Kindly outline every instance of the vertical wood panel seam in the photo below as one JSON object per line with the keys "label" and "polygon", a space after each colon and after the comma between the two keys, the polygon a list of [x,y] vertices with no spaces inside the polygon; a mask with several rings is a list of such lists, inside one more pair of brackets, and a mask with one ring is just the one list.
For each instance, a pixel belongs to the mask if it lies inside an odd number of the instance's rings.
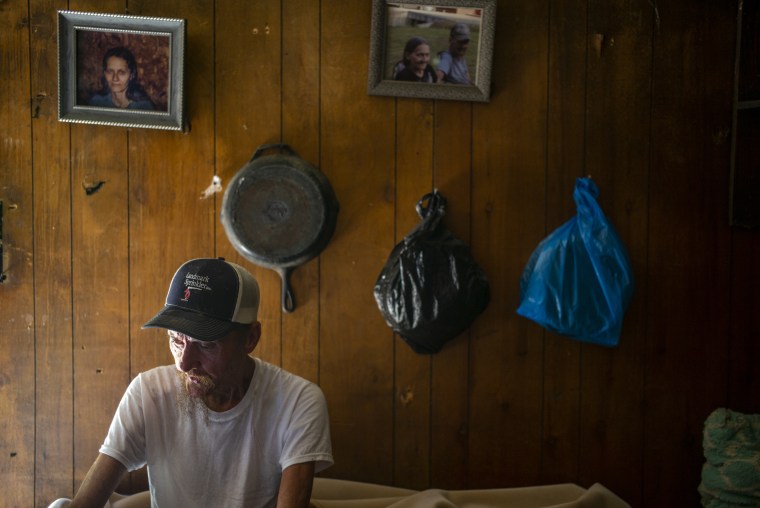
{"label": "vertical wood panel seam", "polygon": [[[467,371],[465,375],[468,385],[466,391],[467,395],[465,403],[466,434],[467,438],[465,442],[464,458],[465,462],[464,470],[465,474],[465,488],[470,488],[470,480],[472,476],[470,469],[471,465],[471,445],[472,427],[471,423],[472,411],[471,397],[473,380],[472,375],[473,370],[472,367],[472,329],[470,329],[467,346]],[[473,104],[469,103],[469,112],[470,135],[469,144],[470,148],[469,173],[470,216],[468,222],[468,237],[471,245],[473,244],[474,216],[473,209],[475,205],[474,174],[474,157],[475,137],[474,132],[475,118]]]}
{"label": "vertical wood panel seam", "polygon": [[[589,96],[588,77],[590,64],[589,58],[590,17],[591,15],[590,0],[586,0],[586,6],[585,27],[584,32],[585,36],[584,45],[585,57],[583,79],[583,83],[584,89],[583,93],[584,101],[582,126],[583,130],[581,156],[582,157],[581,166],[585,170],[583,175],[576,176],[583,176],[588,175],[588,145],[589,129],[588,125],[589,109]],[[584,390],[583,382],[584,376],[584,358],[585,346],[581,344],[578,351],[578,394],[576,412],[577,425],[576,426],[576,438],[577,448],[575,464],[576,464],[575,473],[576,479],[579,479],[582,468],[583,461],[582,452],[583,446],[582,442],[583,438],[583,412]]]}
{"label": "vertical wood panel seam", "polygon": [[[546,31],[546,70],[545,97],[546,105],[544,117],[544,180],[543,184],[544,190],[544,215],[543,236],[546,237],[548,226],[548,215],[549,211],[548,196],[549,159],[551,99],[552,39],[552,1],[549,0],[547,6]],[[538,475],[540,479],[544,477],[546,422],[546,378],[547,374],[546,359],[546,333],[541,329],[541,385],[540,410],[541,418],[540,439],[538,449],[539,456],[538,467]]]}
{"label": "vertical wood panel seam", "polygon": [[[432,487],[433,456],[434,438],[433,440],[434,427],[433,423],[434,417],[434,394],[433,386],[434,382],[433,371],[433,367],[434,363],[431,355],[428,367],[428,413],[427,432],[428,444],[426,486]],[[436,189],[436,176],[437,160],[436,139],[437,109],[438,101],[434,99],[432,109],[432,119],[431,162],[432,168],[431,172],[433,189]]]}
{"label": "vertical wood panel seam", "polygon": [[[466,424],[466,434],[464,456],[464,462],[465,488],[470,488],[472,474],[470,473],[471,455],[472,425],[471,423],[472,411],[472,388],[473,384],[472,373],[472,328],[471,326],[468,333],[467,348],[467,362],[466,360],[467,369],[465,377],[467,383],[464,416]],[[470,215],[468,221],[468,236],[469,244],[473,245],[474,214],[473,210],[475,206],[474,173],[474,155],[475,139],[474,132],[475,118],[473,106],[471,102],[468,106],[469,112],[469,125],[470,129],[469,138],[469,166],[468,170],[469,176],[469,199]]]}
{"label": "vertical wood panel seam", "polygon": [[[133,372],[132,359],[132,310],[131,306],[132,300],[132,286],[131,269],[132,265],[131,252],[131,232],[132,228],[131,219],[131,172],[130,130],[127,130],[126,136],[127,166],[127,272],[129,292],[129,296],[127,306],[128,318],[127,316],[128,344],[127,348],[128,354],[127,365],[129,376],[129,382],[137,375]],[[129,13],[129,0],[125,0],[125,12]],[[192,123],[188,120],[188,133]],[[186,108],[184,114],[188,114]]]}
{"label": "vertical wood panel seam", "polygon": [[[320,296],[322,291],[321,262],[322,257],[320,255],[317,260],[316,275],[317,281],[316,304],[316,361],[316,383],[321,386],[321,314],[321,304],[322,300]],[[319,0],[319,4],[317,8],[317,21],[318,33],[317,42],[318,46],[317,51],[317,70],[318,74],[317,85],[317,113],[316,125],[321,127],[322,121],[322,13],[322,0]],[[316,138],[316,154],[318,167],[322,168],[322,129],[317,127]]]}
{"label": "vertical wood panel seam", "polygon": [[[396,394],[398,389],[397,382],[397,350],[396,345],[398,341],[395,332],[391,331],[391,348],[392,381],[390,399],[391,397],[391,422],[393,422],[391,429],[391,446],[390,477],[394,485],[398,484],[396,476],[396,462],[397,456],[396,452],[397,438],[397,415]],[[393,97],[393,139],[394,141],[393,152],[393,234],[394,244],[399,241],[398,234],[399,207],[398,198],[398,106],[399,98]]]}
{"label": "vertical wood panel seam", "polygon": [[[279,135],[280,143],[289,141],[284,139],[284,95],[283,91],[284,69],[285,61],[284,54],[285,50],[284,35],[285,26],[284,15],[283,0],[279,1],[279,44],[280,48],[279,55],[280,60],[279,71]],[[283,366],[284,355],[283,351],[284,347],[284,323],[286,316],[286,312],[280,312],[279,315],[279,366]],[[286,284],[287,276],[280,281],[283,286]]]}
{"label": "vertical wood panel seam", "polygon": [[429,355],[428,366],[428,425],[427,436],[428,440],[427,453],[427,466],[426,485],[429,487],[435,487],[432,484],[433,456],[433,448],[434,444],[433,435],[434,430],[433,427],[434,413],[433,409],[434,403],[433,386],[434,382],[433,377],[433,357]]}
{"label": "vertical wood panel seam", "polygon": [[74,288],[74,214],[73,206],[74,204],[74,176],[72,168],[72,124],[67,124],[66,129],[68,132],[68,156],[69,188],[69,273],[70,280],[69,287],[69,310],[71,318],[69,325],[70,327],[70,346],[71,378],[70,382],[71,386],[71,408],[72,412],[71,417],[72,421],[71,432],[71,450],[72,492],[76,487],[76,431],[77,423],[76,419],[75,390],[76,386],[75,359],[75,322],[76,316],[75,311]]}
{"label": "vertical wood panel seam", "polygon": [[641,420],[641,428],[640,469],[639,500],[645,502],[647,476],[646,475],[646,464],[647,434],[646,388],[648,383],[648,362],[650,358],[648,345],[650,334],[650,326],[648,309],[649,291],[648,277],[649,279],[650,233],[651,180],[650,176],[653,166],[654,151],[652,147],[654,124],[654,103],[656,48],[657,36],[659,32],[659,15],[656,0],[649,2],[653,10],[651,38],[649,96],[649,143],[648,166],[645,171],[646,183],[646,200],[645,211],[646,228],[645,243],[643,250],[645,258],[643,263],[645,273],[641,275],[645,281],[645,291],[642,296],[644,310],[642,318],[644,322],[642,326],[643,331],[644,351],[641,360],[641,366],[642,372],[640,390],[642,403],[639,409],[639,416]]}
{"label": "vertical wood panel seam", "polygon": [[[212,126],[211,131],[213,138],[212,146],[213,168],[213,173],[216,177],[219,173],[217,163],[218,163],[217,150],[217,92],[216,88],[217,76],[217,35],[216,12],[217,0],[214,0],[211,5],[212,23],[213,36],[211,38],[212,64],[212,94]],[[217,218],[220,214],[220,204],[219,193],[214,193],[214,199],[212,229],[212,244],[214,257],[218,257],[217,232]]]}
{"label": "vertical wood panel seam", "polygon": [[[433,470],[434,426],[434,379],[433,372],[434,366],[433,357],[430,355],[428,365],[428,409],[427,436],[428,440],[427,453],[427,466],[426,485],[431,488]],[[438,110],[437,111],[438,101],[433,99],[432,109],[431,138],[431,166],[432,189],[436,188],[437,175],[436,171],[437,163],[436,127]]]}
{"label": "vertical wood panel seam", "polygon": [[[651,180],[650,176],[653,166],[654,150],[652,149],[654,122],[654,106],[653,102],[655,78],[655,71],[657,31],[652,29],[651,42],[650,82],[649,129],[650,150],[648,158],[649,164],[646,173],[646,187],[647,191],[646,200],[646,211],[647,231],[649,231],[650,225],[651,187]],[[641,471],[640,476],[639,499],[645,502],[647,489],[646,484],[647,478],[646,469],[647,429],[647,412],[644,405],[640,410],[641,424],[641,440],[642,444],[640,457]],[[649,308],[648,303],[649,297],[648,288],[650,245],[650,234],[647,233],[644,249],[645,257],[644,261],[645,271],[644,278],[647,282],[645,286],[646,290],[643,296],[645,309]],[[642,377],[641,382],[642,400],[646,400],[646,387],[648,383],[648,363],[651,358],[649,354],[650,348],[644,348],[644,358],[642,358]],[[647,343],[651,333],[648,312],[643,312],[644,322],[643,327],[645,340]],[[652,8],[656,9],[656,3]]]}
{"label": "vertical wood panel seam", "polygon": [[[590,23],[591,9],[589,5],[590,0],[586,0],[586,5],[584,50],[585,54],[584,73],[583,82],[584,90],[583,95],[584,99],[583,116],[583,130],[581,156],[581,167],[585,169],[584,173],[588,175],[588,146],[589,88],[588,83],[589,79],[588,75],[589,71],[589,47]],[[581,451],[583,447],[582,441],[583,437],[582,426],[584,391],[583,387],[584,371],[584,355],[585,347],[581,344],[578,351],[578,395],[576,413],[577,424],[576,427],[576,441],[577,445],[575,478],[579,479],[583,461]]]}
{"label": "vertical wood panel seam", "polygon": [[132,250],[131,233],[132,229],[131,218],[132,197],[131,186],[131,166],[130,133],[128,129],[126,136],[126,150],[127,154],[126,161],[126,183],[127,187],[126,206],[127,222],[126,226],[127,246],[126,258],[127,262],[127,286],[128,296],[126,305],[127,309],[127,369],[128,375],[127,384],[129,384],[134,376],[132,361],[132,297],[133,281],[131,275],[132,261],[131,254]]}
{"label": "vertical wood panel seam", "polygon": [[34,218],[35,187],[34,170],[35,164],[34,153],[34,131],[35,127],[32,100],[34,96],[33,91],[32,75],[33,69],[31,7],[27,1],[27,17],[29,21],[26,26],[28,43],[28,68],[29,100],[28,104],[30,121],[30,128],[29,132],[30,166],[31,175],[30,182],[31,189],[30,196],[31,215],[32,267],[31,271],[32,279],[32,318],[34,330],[33,362],[32,367],[33,372],[34,408],[33,412],[34,418],[32,436],[32,480],[31,484],[32,498],[36,507],[37,495],[37,479],[38,409],[38,370],[37,366],[38,354],[38,339],[36,318],[37,312],[37,302],[36,269],[37,265],[35,261],[36,241],[36,224]]}

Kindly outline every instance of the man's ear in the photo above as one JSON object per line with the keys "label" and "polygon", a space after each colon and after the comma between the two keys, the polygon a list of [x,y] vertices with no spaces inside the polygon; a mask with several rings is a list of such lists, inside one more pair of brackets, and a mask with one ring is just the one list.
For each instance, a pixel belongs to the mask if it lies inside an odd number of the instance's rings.
{"label": "man's ear", "polygon": [[254,323],[252,323],[248,333],[245,338],[244,347],[247,353],[250,354],[257,346],[260,339],[261,333],[261,323],[257,321]]}

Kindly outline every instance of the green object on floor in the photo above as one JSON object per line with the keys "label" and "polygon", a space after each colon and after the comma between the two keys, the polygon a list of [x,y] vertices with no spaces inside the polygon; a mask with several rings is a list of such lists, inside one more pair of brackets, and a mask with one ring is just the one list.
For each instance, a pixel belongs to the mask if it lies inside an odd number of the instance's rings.
{"label": "green object on floor", "polygon": [[706,461],[702,470],[702,481],[698,488],[702,501],[702,506],[706,508],[727,508],[760,506],[760,415],[747,415],[724,408],[719,408],[711,413],[705,421],[703,435],[703,450]]}

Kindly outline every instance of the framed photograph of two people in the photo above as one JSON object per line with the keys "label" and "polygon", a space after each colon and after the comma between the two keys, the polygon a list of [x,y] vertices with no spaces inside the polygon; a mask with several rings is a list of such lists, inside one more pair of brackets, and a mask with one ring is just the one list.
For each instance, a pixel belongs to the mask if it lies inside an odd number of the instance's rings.
{"label": "framed photograph of two people", "polygon": [[173,130],[185,130],[183,82],[186,29],[184,20],[68,11],[58,11],[58,28],[59,121],[69,122]]}
{"label": "framed photograph of two people", "polygon": [[417,0],[411,3],[383,0],[373,0],[368,90],[369,95],[377,95],[488,102],[490,95],[491,69],[494,33],[496,0]]}

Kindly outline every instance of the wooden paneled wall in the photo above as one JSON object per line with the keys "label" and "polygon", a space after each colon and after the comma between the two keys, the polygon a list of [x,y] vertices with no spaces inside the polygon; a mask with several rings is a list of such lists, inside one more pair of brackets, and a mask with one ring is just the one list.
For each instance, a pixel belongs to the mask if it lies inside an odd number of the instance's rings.
{"label": "wooden paneled wall", "polygon": [[[10,0],[0,3],[0,175],[6,279],[0,286],[0,479],[3,507],[44,506],[56,497],[72,494],[93,460],[123,390],[136,372],[171,361],[162,333],[139,328],[161,306],[171,274],[186,258],[218,255],[247,265],[261,281],[264,338],[255,354],[320,383],[329,403],[336,464],[326,476],[420,488],[483,488],[574,482],[586,487],[599,481],[636,507],[697,506],[702,457],[701,434],[703,419],[717,406],[760,413],[759,341],[760,337],[760,236],[728,227],[728,188],[736,1],[514,0],[498,2],[491,102],[475,103],[368,96],[366,92],[371,0],[337,0]],[[189,133],[60,123],[57,119],[56,11],[60,9],[185,18],[188,26],[186,88]],[[618,348],[585,345],[550,333],[517,315],[519,276],[536,243],[574,214],[572,191],[575,178],[591,174],[600,187],[600,202],[628,247],[638,284]],[[199,199],[215,173],[226,183],[261,144],[284,141],[328,176],[342,205],[334,238],[320,257],[297,269],[292,278],[299,307],[291,315],[281,312],[279,276],[240,258],[229,244],[218,219],[221,197]],[[392,247],[416,224],[415,202],[435,186],[448,198],[447,226],[469,243],[491,282],[492,302],[471,328],[434,356],[416,355],[386,327],[373,300],[372,286]],[[100,190],[88,195],[84,187],[101,182]]]}

